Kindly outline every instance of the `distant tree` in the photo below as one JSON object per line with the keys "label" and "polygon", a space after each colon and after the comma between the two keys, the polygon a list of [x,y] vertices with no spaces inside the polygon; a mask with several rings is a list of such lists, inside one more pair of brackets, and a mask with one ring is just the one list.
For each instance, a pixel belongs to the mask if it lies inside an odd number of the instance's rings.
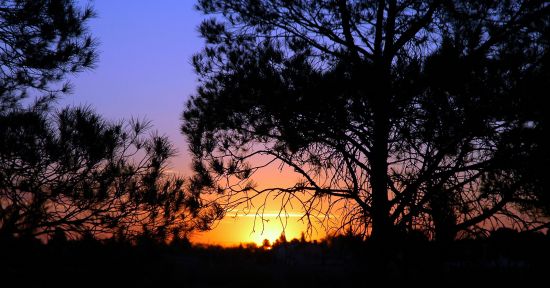
{"label": "distant tree", "polygon": [[[542,93],[529,93],[530,81],[541,87],[548,56],[548,34],[550,7],[545,1],[400,1],[396,0],[366,1],[244,1],[200,0],[197,6],[200,11],[216,16],[203,22],[199,29],[206,42],[206,48],[192,59],[201,84],[184,111],[182,130],[195,157],[194,191],[214,197],[229,210],[243,204],[250,208],[255,197],[266,194],[281,198],[281,203],[301,203],[307,220],[322,214],[326,224],[334,226],[332,215],[339,214],[338,229],[352,228],[354,233],[369,234],[382,242],[401,232],[422,230],[438,240],[452,239],[460,235],[477,234],[503,225],[534,230],[548,224],[539,209],[524,203],[540,203],[548,192],[540,188],[537,178],[529,179],[529,165],[513,163],[514,156],[531,162],[534,151],[524,149],[525,144],[539,152],[536,142],[515,141],[514,132],[540,138],[545,125],[531,105],[542,104]],[[258,188],[251,180],[255,172],[272,163],[278,163],[295,171],[302,179],[293,185]]]}
{"label": "distant tree", "polygon": [[44,105],[49,104],[61,93],[67,92],[70,87],[67,82],[62,83],[68,74],[78,72],[84,69],[92,67],[96,59],[95,40],[87,33],[87,21],[94,16],[94,11],[89,7],[81,8],[72,0],[49,0],[45,1],[23,0],[0,0],[0,44],[2,48],[0,52],[0,112],[21,104],[21,100],[29,96],[29,90],[38,96],[38,103]]}
{"label": "distant tree", "polygon": [[244,249],[249,250],[254,250],[258,248],[257,244],[253,242],[249,242],[251,243],[245,243],[244,248]]}
{"label": "distant tree", "polygon": [[268,239],[264,239],[262,243],[262,248],[265,249],[269,249],[271,247],[271,243],[270,242]]}
{"label": "distant tree", "polygon": [[282,232],[279,237],[278,240],[277,238],[273,244],[273,247],[282,246],[284,246],[288,244],[288,242],[286,236],[284,232]]}

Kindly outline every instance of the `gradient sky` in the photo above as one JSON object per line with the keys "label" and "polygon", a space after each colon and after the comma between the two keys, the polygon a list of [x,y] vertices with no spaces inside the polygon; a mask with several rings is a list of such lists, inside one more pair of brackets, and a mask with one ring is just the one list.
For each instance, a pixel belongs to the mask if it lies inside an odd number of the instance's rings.
{"label": "gradient sky", "polygon": [[[71,81],[74,87],[74,93],[60,101],[60,105],[89,105],[105,117],[112,120],[127,119],[134,117],[149,119],[159,133],[168,135],[179,151],[179,155],[173,159],[171,169],[189,176],[190,158],[187,153],[185,139],[179,132],[181,114],[185,102],[194,91],[197,84],[191,63],[191,56],[202,48],[203,42],[198,33],[197,28],[204,16],[193,8],[195,1],[167,0],[148,1],[144,0],[96,0],[91,3],[99,16],[90,22],[90,31],[99,41],[99,59],[96,69],[77,74]],[[266,226],[262,235],[261,221],[257,221],[254,227],[254,217],[229,217],[220,222],[214,230],[194,236],[195,241],[212,244],[233,245],[242,242],[260,242],[264,237],[272,241],[278,237],[282,231],[280,221],[274,217],[276,208],[268,213]],[[287,238],[299,237],[301,231],[305,229],[304,223],[297,222],[298,216],[293,214],[288,219],[288,225],[286,231]],[[264,173],[264,179],[271,181],[293,180],[273,169]],[[89,2],[82,0],[83,5]]]}
{"label": "gradient sky", "polygon": [[186,100],[196,87],[196,79],[190,64],[191,56],[201,49],[202,43],[196,28],[203,17],[193,9],[193,1],[163,0],[153,1],[137,0],[98,0],[91,2],[99,16],[90,22],[91,33],[99,40],[99,60],[96,69],[79,74],[73,79],[74,93],[62,100],[62,104],[77,105],[90,105],[107,118],[114,120],[134,117],[145,118],[152,121],[156,130],[169,136],[180,152],[173,162],[173,169],[184,172],[189,166],[184,137],[179,133],[180,116]]}

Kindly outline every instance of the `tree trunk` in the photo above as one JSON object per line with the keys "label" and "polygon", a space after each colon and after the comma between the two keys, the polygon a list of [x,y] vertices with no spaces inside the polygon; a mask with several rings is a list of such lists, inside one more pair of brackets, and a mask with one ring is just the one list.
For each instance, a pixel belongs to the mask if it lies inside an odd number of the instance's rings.
{"label": "tree trunk", "polygon": [[394,258],[392,248],[394,240],[393,226],[390,217],[390,209],[388,197],[388,165],[387,161],[388,157],[389,125],[389,100],[390,94],[388,77],[380,77],[381,73],[376,73],[373,79],[375,90],[371,90],[372,95],[370,101],[372,108],[374,124],[372,128],[373,133],[372,152],[369,158],[371,171],[371,177],[370,182],[372,190],[372,202],[371,206],[372,212],[371,218],[372,224],[372,228],[370,242],[371,253],[369,258],[370,262],[370,270],[375,280],[385,281],[387,275]]}
{"label": "tree trunk", "polygon": [[371,181],[372,189],[372,239],[383,241],[389,240],[391,231],[391,226],[389,215],[389,206],[387,192],[387,148],[382,147],[386,143],[384,142],[381,135],[375,139],[377,149],[373,149],[372,169]]}
{"label": "tree trunk", "polygon": [[371,161],[372,211],[372,229],[371,238],[375,241],[385,243],[392,238],[393,226],[390,219],[390,211],[388,196],[388,170],[388,165],[387,161],[388,157],[389,125],[389,109],[391,88],[388,73],[377,73],[375,84],[377,88],[372,99],[374,121],[373,134],[373,144],[372,155],[369,160]]}
{"label": "tree trunk", "polygon": [[431,196],[430,202],[431,214],[435,230],[435,237],[434,237],[436,241],[445,243],[452,242],[456,237],[457,232],[456,229],[457,220],[452,209],[449,196],[445,191],[438,187],[436,188],[430,189],[429,193]]}

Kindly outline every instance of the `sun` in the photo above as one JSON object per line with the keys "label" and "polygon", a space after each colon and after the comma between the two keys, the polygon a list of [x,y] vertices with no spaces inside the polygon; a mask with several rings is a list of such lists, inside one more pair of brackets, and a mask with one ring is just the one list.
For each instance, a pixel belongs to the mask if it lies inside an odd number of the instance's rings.
{"label": "sun", "polygon": [[[208,232],[195,234],[193,237],[193,242],[198,243],[220,245],[228,247],[238,246],[240,244],[253,243],[261,247],[265,238],[272,244],[284,233],[288,242],[295,238],[300,240],[302,232],[306,232],[308,228],[307,224],[300,220],[300,214],[296,213],[288,213],[288,219],[282,218],[283,224],[278,216],[278,212],[270,212],[263,213],[263,220],[253,214],[240,214],[235,217],[227,217],[220,221],[215,229]],[[325,235],[321,229],[316,229],[311,236],[314,239],[321,239]]]}
{"label": "sun", "polygon": [[261,246],[266,238],[272,244],[284,234],[288,242],[295,238],[299,239],[301,235],[307,228],[304,224],[295,218],[291,218],[285,223],[281,223],[280,219],[275,216],[277,215],[264,215],[264,221],[255,224],[253,229],[247,229],[243,230],[243,234],[241,237],[249,240],[245,242],[252,242],[259,246]]}
{"label": "sun", "polygon": [[[262,245],[264,240],[267,239],[272,244],[278,239],[283,232],[283,230],[280,226],[277,230],[277,228],[274,228],[264,229],[263,233],[260,229],[260,231],[252,232],[249,237],[250,241],[255,243],[259,246],[261,246]],[[287,235],[288,231],[289,230],[285,229],[285,236]]]}

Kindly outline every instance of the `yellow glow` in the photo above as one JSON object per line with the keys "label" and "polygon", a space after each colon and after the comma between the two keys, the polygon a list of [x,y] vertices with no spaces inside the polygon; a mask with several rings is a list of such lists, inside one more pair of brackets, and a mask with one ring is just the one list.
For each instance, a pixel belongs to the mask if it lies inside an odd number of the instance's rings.
{"label": "yellow glow", "polygon": [[[273,195],[269,196],[266,195],[268,201],[264,202],[261,197],[254,202],[251,209],[246,214],[241,211],[229,211],[224,219],[223,219],[209,231],[194,234],[190,239],[195,243],[199,243],[211,245],[236,246],[242,243],[248,243],[253,242],[260,247],[264,239],[268,239],[272,245],[280,236],[284,232],[288,242],[295,238],[299,239],[302,232],[307,232],[307,223],[300,220],[303,214],[299,210],[301,206],[296,203],[287,206],[287,209],[298,209],[296,210],[289,210],[284,213],[279,214],[281,202],[281,198],[272,199]],[[287,166],[282,169],[279,165],[272,164],[256,172],[251,180],[258,184],[257,189],[277,187],[291,187],[300,180],[300,176]],[[319,227],[315,227],[316,223],[311,223],[315,226],[312,232],[311,239],[319,239],[325,236],[323,228]],[[265,209],[257,210],[265,203]],[[263,220],[257,215],[253,212],[263,215]]]}
{"label": "yellow glow", "polygon": [[[298,219],[297,214],[291,214],[286,220],[286,227],[283,228],[281,220],[276,217],[277,213],[264,213],[264,221],[251,215],[239,215],[235,217],[227,217],[220,221],[216,227],[209,231],[195,234],[191,239],[193,242],[212,245],[232,246],[236,246],[242,243],[248,243],[253,242],[260,247],[264,239],[268,239],[272,245],[279,238],[284,228],[285,238],[289,241],[295,238],[299,239],[302,232],[306,231],[307,225]],[[325,236],[323,231],[313,232],[312,239],[319,239]],[[285,218],[282,218],[284,223]]]}

